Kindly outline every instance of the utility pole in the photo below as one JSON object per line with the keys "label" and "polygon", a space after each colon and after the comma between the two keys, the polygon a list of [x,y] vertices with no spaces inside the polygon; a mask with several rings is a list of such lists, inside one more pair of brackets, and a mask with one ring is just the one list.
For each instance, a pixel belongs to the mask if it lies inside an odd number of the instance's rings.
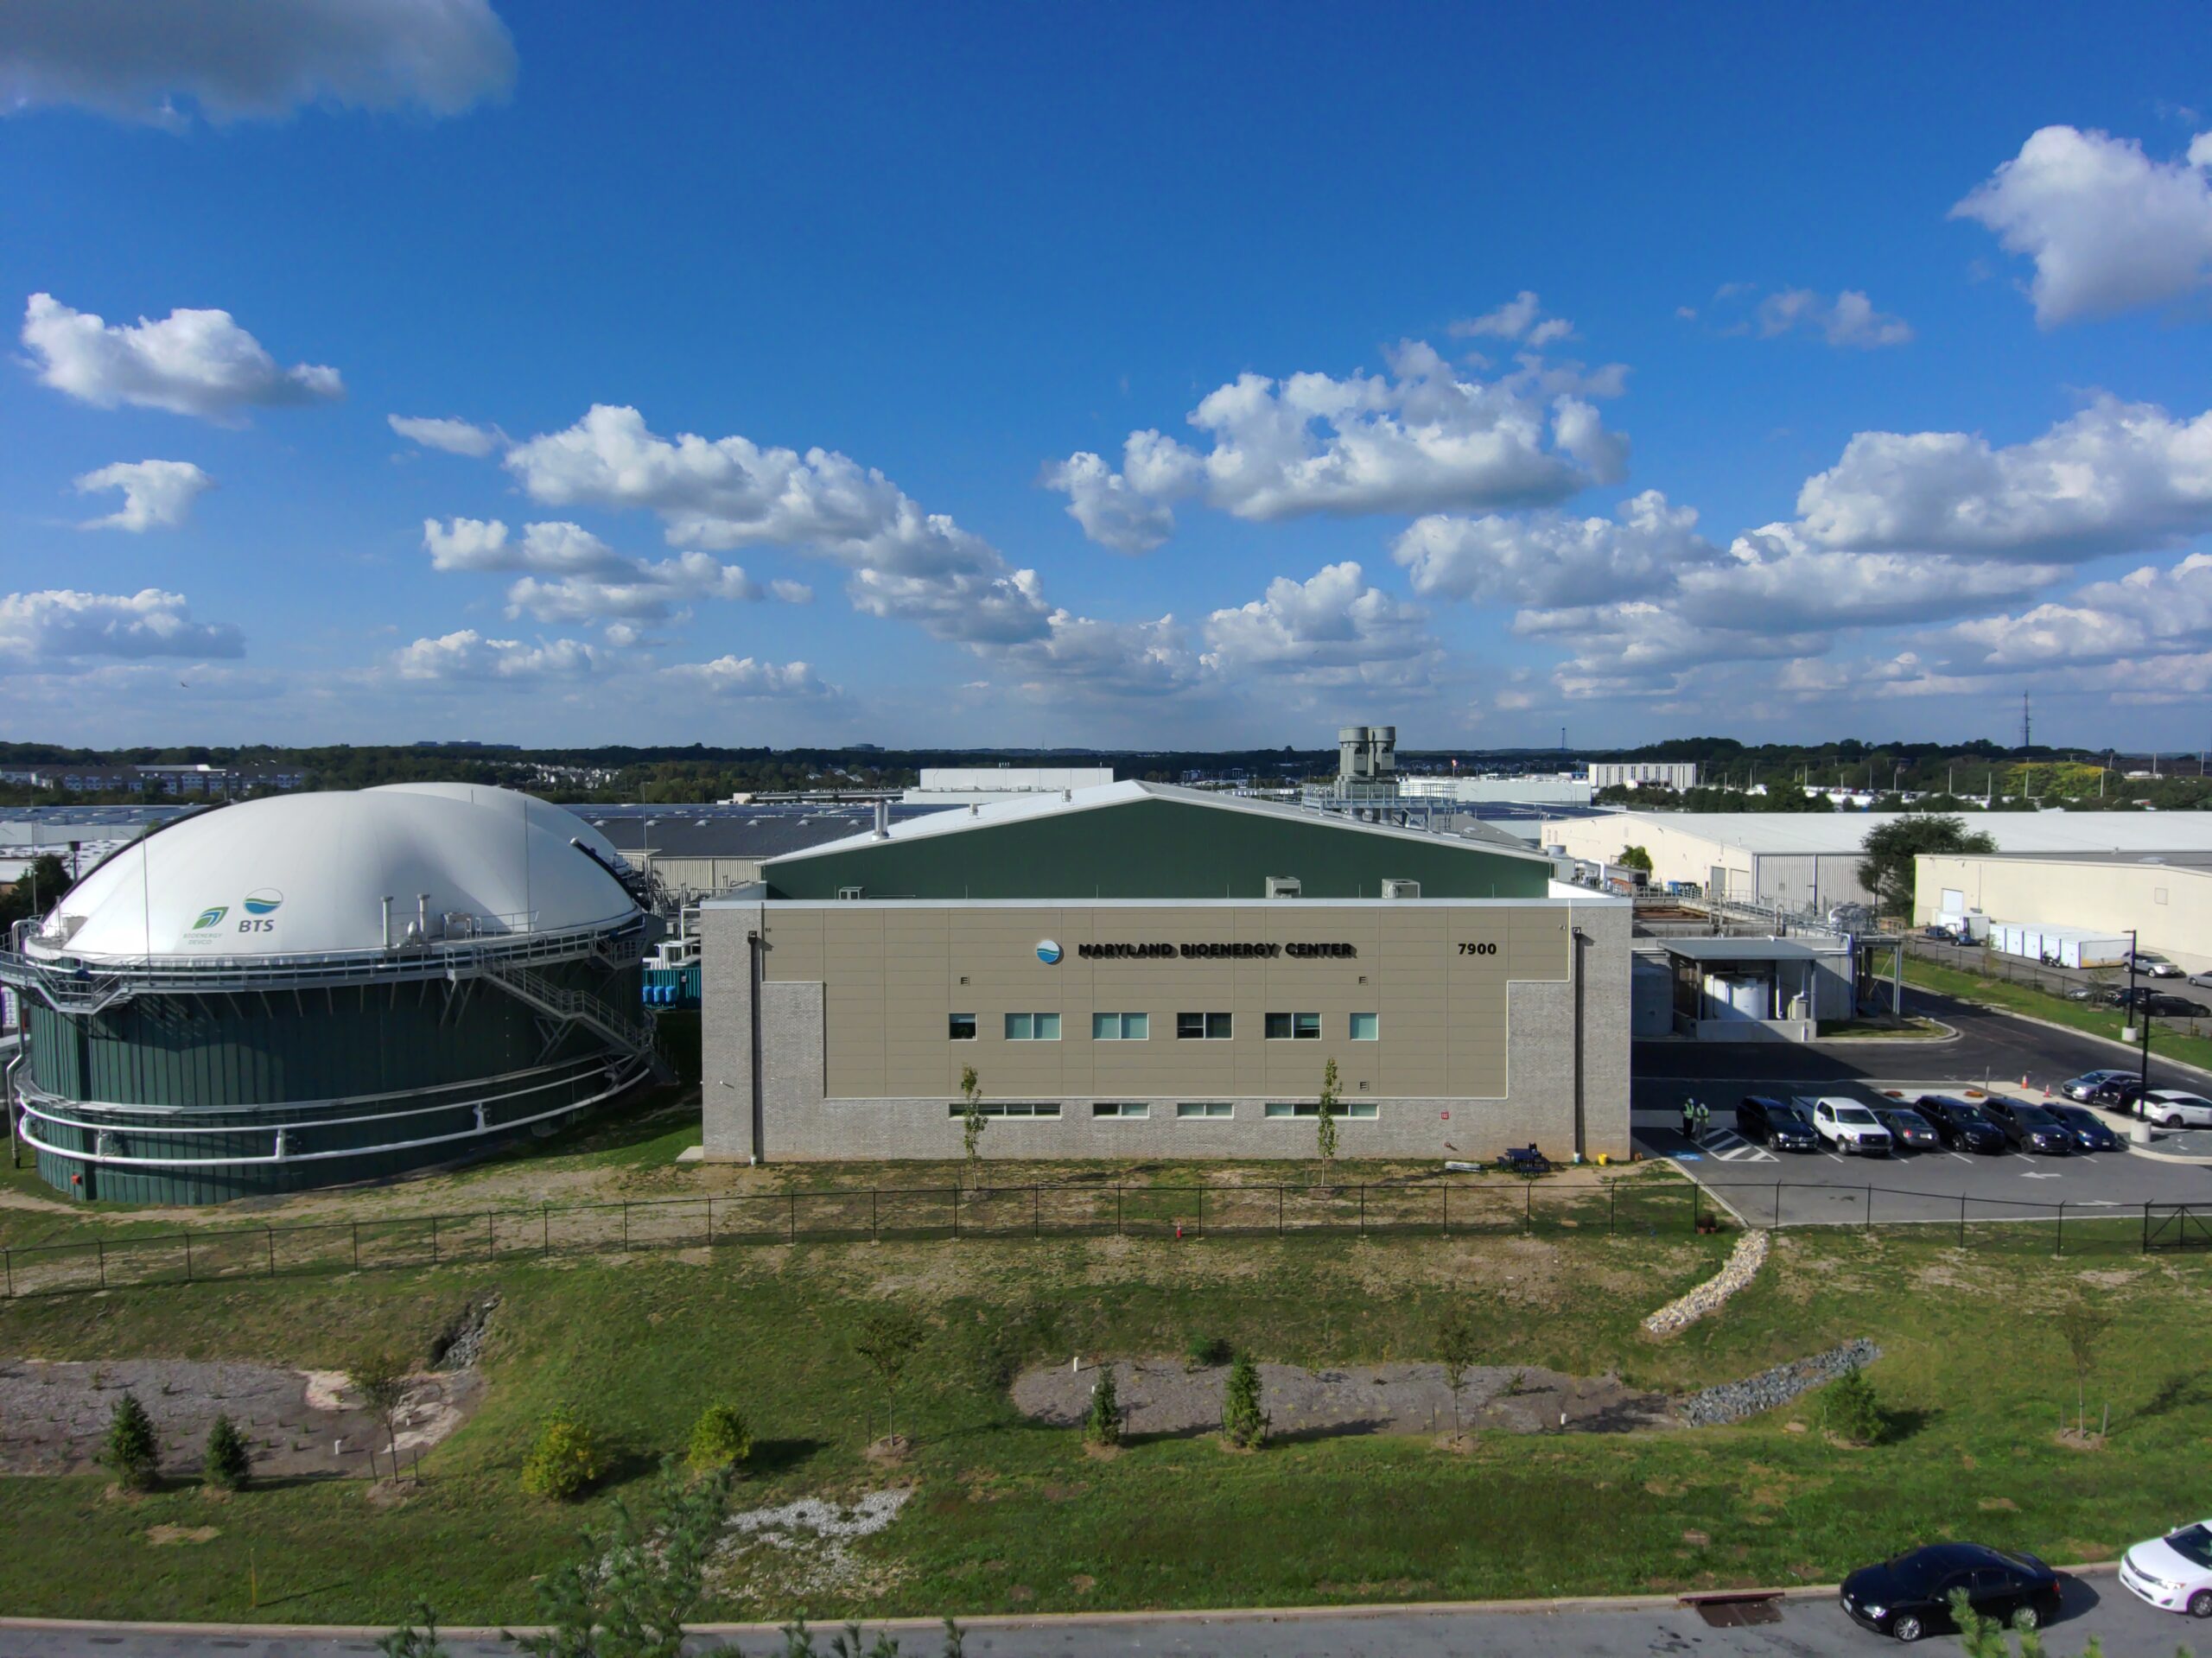
{"label": "utility pole", "polygon": [[2029,690],[2023,689],[2022,734],[2021,746],[2025,759],[2026,751],[2031,749],[2031,718]]}

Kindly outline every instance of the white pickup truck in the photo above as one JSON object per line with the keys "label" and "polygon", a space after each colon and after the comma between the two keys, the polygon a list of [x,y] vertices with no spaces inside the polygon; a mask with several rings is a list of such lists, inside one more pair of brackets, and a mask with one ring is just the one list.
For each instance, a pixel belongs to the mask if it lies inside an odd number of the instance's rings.
{"label": "white pickup truck", "polygon": [[1812,1121],[1816,1135],[1824,1147],[1846,1155],[1888,1155],[1892,1149],[1892,1138],[1870,1109],[1855,1100],[1840,1096],[1800,1096],[1796,1102]]}

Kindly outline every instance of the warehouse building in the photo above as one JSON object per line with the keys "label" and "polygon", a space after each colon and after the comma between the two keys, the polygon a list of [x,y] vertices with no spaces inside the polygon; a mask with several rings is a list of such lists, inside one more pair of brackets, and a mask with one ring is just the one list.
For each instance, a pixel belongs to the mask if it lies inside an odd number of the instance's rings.
{"label": "warehouse building", "polygon": [[1629,905],[1553,882],[1548,860],[1523,851],[1207,792],[1128,781],[912,819],[765,861],[760,886],[702,906],[705,1152],[721,1159],[947,1158],[962,1154],[963,1076],[974,1070],[989,1125],[982,1149],[995,1157],[1312,1155],[1325,1064],[1338,1065],[1344,1155],[1485,1157],[1533,1140],[1554,1155],[1628,1152]]}
{"label": "warehouse building", "polygon": [[[1999,924],[2077,931],[2094,937],[2124,941],[2132,931],[2139,936],[2140,950],[2166,956],[2191,974],[2212,971],[2212,850],[2045,854],[1925,854],[1916,860],[1915,924],[1929,925],[1942,917],[1980,916],[1994,929]],[[2158,823],[2206,814],[2158,814]]]}
{"label": "warehouse building", "polygon": [[[1709,813],[1628,811],[1599,816],[1546,818],[1541,843],[1588,863],[1617,862],[1626,846],[1639,846],[1651,855],[1651,884],[1688,883],[1711,896],[1788,912],[1819,915],[1840,904],[1870,904],[1872,897],[1858,877],[1865,839],[1871,829],[1906,815],[1878,813]],[[1966,813],[1970,827],[1989,833],[2006,856],[2113,858],[2212,854],[2212,812],[2108,813],[2049,811]]]}
{"label": "warehouse building", "polygon": [[1698,765],[1694,763],[1636,762],[1592,762],[1587,768],[1587,781],[1593,790],[1620,786],[1629,787],[1657,786],[1681,791],[1698,787]]}
{"label": "warehouse building", "polygon": [[449,1161],[519,1134],[549,1130],[638,1083],[652,1068],[651,1034],[639,1006],[639,954],[648,924],[614,849],[570,813],[522,794],[466,785],[426,784],[261,798],[180,818],[109,857],[41,918],[19,924],[0,950],[0,978],[18,992],[28,1059],[10,1068],[11,1118],[48,1184],[79,1197],[198,1204],[353,1181]]}

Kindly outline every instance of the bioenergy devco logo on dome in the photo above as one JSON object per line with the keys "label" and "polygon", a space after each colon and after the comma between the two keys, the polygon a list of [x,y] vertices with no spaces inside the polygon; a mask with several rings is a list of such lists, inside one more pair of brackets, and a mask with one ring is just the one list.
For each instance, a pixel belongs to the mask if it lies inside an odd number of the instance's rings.
{"label": "bioenergy devco logo on dome", "polygon": [[1050,939],[1039,941],[1035,948],[1035,953],[1041,962],[1047,965],[1058,964],[1063,956],[1062,948],[1058,943]]}
{"label": "bioenergy devco logo on dome", "polygon": [[183,937],[183,943],[189,948],[215,948],[226,938],[240,934],[272,933],[276,924],[271,918],[284,902],[282,893],[275,889],[257,889],[243,898],[240,906],[245,913],[228,929],[223,925],[231,911],[229,905],[212,905],[200,912]]}

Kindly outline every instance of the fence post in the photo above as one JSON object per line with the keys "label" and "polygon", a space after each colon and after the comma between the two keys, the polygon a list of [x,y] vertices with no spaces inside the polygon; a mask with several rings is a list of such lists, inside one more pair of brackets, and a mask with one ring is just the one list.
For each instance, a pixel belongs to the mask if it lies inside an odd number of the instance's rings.
{"label": "fence post", "polygon": [[14,1297],[12,1277],[12,1249],[0,1248],[0,1266],[4,1266],[7,1296],[10,1299]]}
{"label": "fence post", "polygon": [[1607,1182],[1608,1199],[1608,1236],[1615,1235],[1615,1214],[1618,1190],[1611,1183]]}
{"label": "fence post", "polygon": [[1865,1220],[1865,1229],[1872,1230],[1872,1205],[1874,1190],[1870,1184],[1866,1190]]}
{"label": "fence post", "polygon": [[959,1236],[959,1188],[957,1183],[951,1192],[951,1209],[952,1236],[957,1239]]}
{"label": "fence post", "polygon": [[630,1203],[626,1199],[622,1205],[623,1238],[623,1247],[626,1252],[630,1248]]}
{"label": "fence post", "polygon": [[1041,1185],[1033,1183],[1033,1239],[1041,1236]]}
{"label": "fence post", "polygon": [[1774,1201],[1774,1229],[1778,1233],[1783,1229],[1782,1203],[1783,1182],[1777,1181]]}
{"label": "fence post", "polygon": [[550,1255],[550,1204],[541,1203],[541,1254]]}
{"label": "fence post", "polygon": [[104,1239],[96,1239],[100,1286],[104,1290],[106,1286],[105,1269],[105,1248]]}
{"label": "fence post", "polygon": [[[355,1272],[359,1271],[359,1222],[351,1223],[353,1266]],[[188,1262],[189,1260],[189,1239],[188,1235]]]}
{"label": "fence post", "polygon": [[1961,1192],[1960,1201],[1959,1242],[1962,1248],[1966,1242],[1966,1229],[1967,1209],[1967,1198],[1966,1194]]}
{"label": "fence post", "polygon": [[1533,1177],[1524,1177],[1524,1234],[1533,1235],[1533,1193],[1534,1181]]}
{"label": "fence post", "polygon": [[273,1224],[265,1227],[266,1236],[268,1269],[269,1275],[273,1277],[275,1274],[273,1240]]}
{"label": "fence post", "polygon": [[2144,1204],[2141,1252],[2145,1254],[2149,1252],[2151,1232],[2151,1203],[2146,1200]]}
{"label": "fence post", "polygon": [[879,1193],[878,1189],[871,1187],[871,1242],[878,1241],[878,1209]]}
{"label": "fence post", "polygon": [[[796,1220],[798,1194],[795,1188],[790,1195],[789,1217],[787,1232],[787,1242],[796,1243]],[[626,1204],[626,1240],[627,1207]]]}
{"label": "fence post", "polygon": [[1449,1238],[1449,1193],[1450,1188],[1448,1183],[1440,1187],[1442,1200],[1442,1229],[1444,1236]]}
{"label": "fence post", "polygon": [[434,1214],[430,1217],[430,1239],[433,1248],[433,1261],[435,1266],[440,1260],[438,1217]]}
{"label": "fence post", "polygon": [[2058,1206],[2056,1240],[2056,1254],[2062,1256],[2063,1253],[2063,1229],[2064,1214],[2066,1204],[2065,1200],[2061,1200]]}
{"label": "fence post", "polygon": [[1284,1228],[1283,1214],[1284,1198],[1284,1188],[1279,1184],[1277,1187],[1278,1208],[1278,1222],[1277,1229],[1279,1237],[1282,1235]]}
{"label": "fence post", "polygon": [[1692,1189],[1693,1206],[1693,1234],[1696,1234],[1701,1216],[1701,1185],[1694,1181]]}
{"label": "fence post", "polygon": [[706,1200],[705,1213],[705,1232],[704,1236],[705,1246],[711,1248],[714,1236],[713,1225],[713,1199],[710,1195]]}
{"label": "fence post", "polygon": [[1364,1232],[1364,1215],[1366,1184],[1363,1182],[1358,1188],[1358,1232],[1362,1236]]}
{"label": "fence post", "polygon": [[1202,1181],[1198,1190],[1198,1202],[1196,1235],[1202,1238],[1205,1231],[1205,1202],[1206,1187]]}
{"label": "fence post", "polygon": [[1116,1201],[1116,1236],[1122,1235],[1123,1230],[1123,1207],[1122,1186],[1118,1183],[1115,1188]]}
{"label": "fence post", "polygon": [[191,1250],[191,1234],[188,1230],[183,1236],[188,1284],[193,1282],[193,1266]]}

